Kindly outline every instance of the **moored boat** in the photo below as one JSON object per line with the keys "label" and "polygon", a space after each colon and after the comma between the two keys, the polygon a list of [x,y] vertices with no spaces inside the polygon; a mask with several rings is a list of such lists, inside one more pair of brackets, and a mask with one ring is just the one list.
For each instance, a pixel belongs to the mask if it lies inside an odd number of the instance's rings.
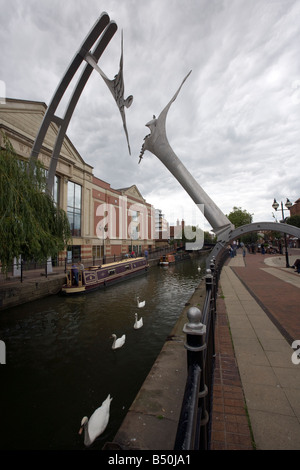
{"label": "moored boat", "polygon": [[181,252],[183,253],[171,253],[161,256],[159,264],[162,265],[168,266],[168,265],[182,261],[186,259],[190,259],[190,254],[185,252]]}
{"label": "moored boat", "polygon": [[161,256],[160,261],[160,265],[168,265],[172,263],[175,263],[175,255],[172,253],[171,253]]}
{"label": "moored boat", "polygon": [[117,283],[122,281],[142,274],[147,271],[149,266],[145,257],[139,257],[137,258],[130,258],[117,262],[110,263],[99,266],[91,266],[85,269],[82,269],[78,266],[73,266],[67,270],[67,279],[61,290],[61,294],[80,294],[85,293]]}

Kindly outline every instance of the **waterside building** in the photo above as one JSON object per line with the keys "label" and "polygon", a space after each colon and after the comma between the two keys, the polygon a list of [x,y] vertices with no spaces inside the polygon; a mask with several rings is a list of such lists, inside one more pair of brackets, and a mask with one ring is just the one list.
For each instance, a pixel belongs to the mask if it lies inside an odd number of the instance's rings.
{"label": "waterside building", "polygon": [[[122,256],[132,251],[138,254],[155,247],[155,211],[152,205],[146,202],[135,183],[130,187],[115,189],[108,183],[93,174],[93,167],[85,162],[68,137],[66,135],[61,150],[56,171],[53,193],[54,201],[67,212],[72,234],[72,243],[65,252],[58,254],[58,261],[62,262],[65,258],[76,261],[80,260],[84,263],[95,262],[104,258],[107,261],[113,257]],[[6,99],[4,103],[0,103],[0,129],[9,139],[20,159],[29,160],[33,144],[38,132],[47,107],[45,103],[41,102],[12,99]],[[55,123],[51,123],[40,152],[39,157],[45,168],[49,168],[52,152],[58,132],[58,128]],[[3,146],[2,132],[0,134],[0,145]]]}

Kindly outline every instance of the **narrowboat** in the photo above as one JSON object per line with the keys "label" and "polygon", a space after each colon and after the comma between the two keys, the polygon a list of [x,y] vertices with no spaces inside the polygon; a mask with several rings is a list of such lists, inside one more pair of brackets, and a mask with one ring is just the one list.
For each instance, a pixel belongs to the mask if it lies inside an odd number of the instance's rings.
{"label": "narrowboat", "polygon": [[161,256],[160,261],[160,265],[168,265],[172,263],[175,263],[175,255],[172,253]]}
{"label": "narrowboat", "polygon": [[181,253],[172,253],[165,255],[163,255],[160,259],[160,263],[158,264],[163,265],[168,266],[168,265],[182,261],[186,259],[190,259],[190,254],[188,253],[183,252]]}
{"label": "narrowboat", "polygon": [[122,281],[142,274],[147,271],[149,266],[145,257],[138,257],[136,258],[130,258],[117,262],[106,264],[99,266],[91,266],[85,269],[80,269],[79,266],[73,266],[67,270],[66,277],[66,282],[62,288],[61,293],[65,295],[86,293],[97,289],[106,287]]}

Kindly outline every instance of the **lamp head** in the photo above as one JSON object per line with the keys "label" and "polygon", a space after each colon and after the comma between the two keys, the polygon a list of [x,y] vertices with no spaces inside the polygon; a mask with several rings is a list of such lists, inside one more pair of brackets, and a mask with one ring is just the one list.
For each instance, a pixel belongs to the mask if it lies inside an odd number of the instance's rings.
{"label": "lamp head", "polygon": [[292,205],[292,202],[287,198],[285,205],[288,209],[290,209]]}
{"label": "lamp head", "polygon": [[277,212],[277,210],[279,206],[279,205],[275,198],[274,197],[274,202],[273,202],[272,206]]}

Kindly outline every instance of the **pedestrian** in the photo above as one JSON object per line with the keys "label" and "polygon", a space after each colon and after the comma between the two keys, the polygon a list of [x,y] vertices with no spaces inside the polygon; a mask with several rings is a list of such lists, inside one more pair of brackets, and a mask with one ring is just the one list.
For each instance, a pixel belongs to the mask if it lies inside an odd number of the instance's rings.
{"label": "pedestrian", "polygon": [[78,285],[78,268],[76,264],[74,263],[72,266],[72,270],[73,278],[75,282],[76,285]]}
{"label": "pedestrian", "polygon": [[81,261],[80,263],[79,261],[78,266],[79,270],[82,271],[84,270],[84,266]]}
{"label": "pedestrian", "polygon": [[293,265],[292,268],[295,268],[295,272],[300,273],[300,259],[296,259],[296,260]]}

